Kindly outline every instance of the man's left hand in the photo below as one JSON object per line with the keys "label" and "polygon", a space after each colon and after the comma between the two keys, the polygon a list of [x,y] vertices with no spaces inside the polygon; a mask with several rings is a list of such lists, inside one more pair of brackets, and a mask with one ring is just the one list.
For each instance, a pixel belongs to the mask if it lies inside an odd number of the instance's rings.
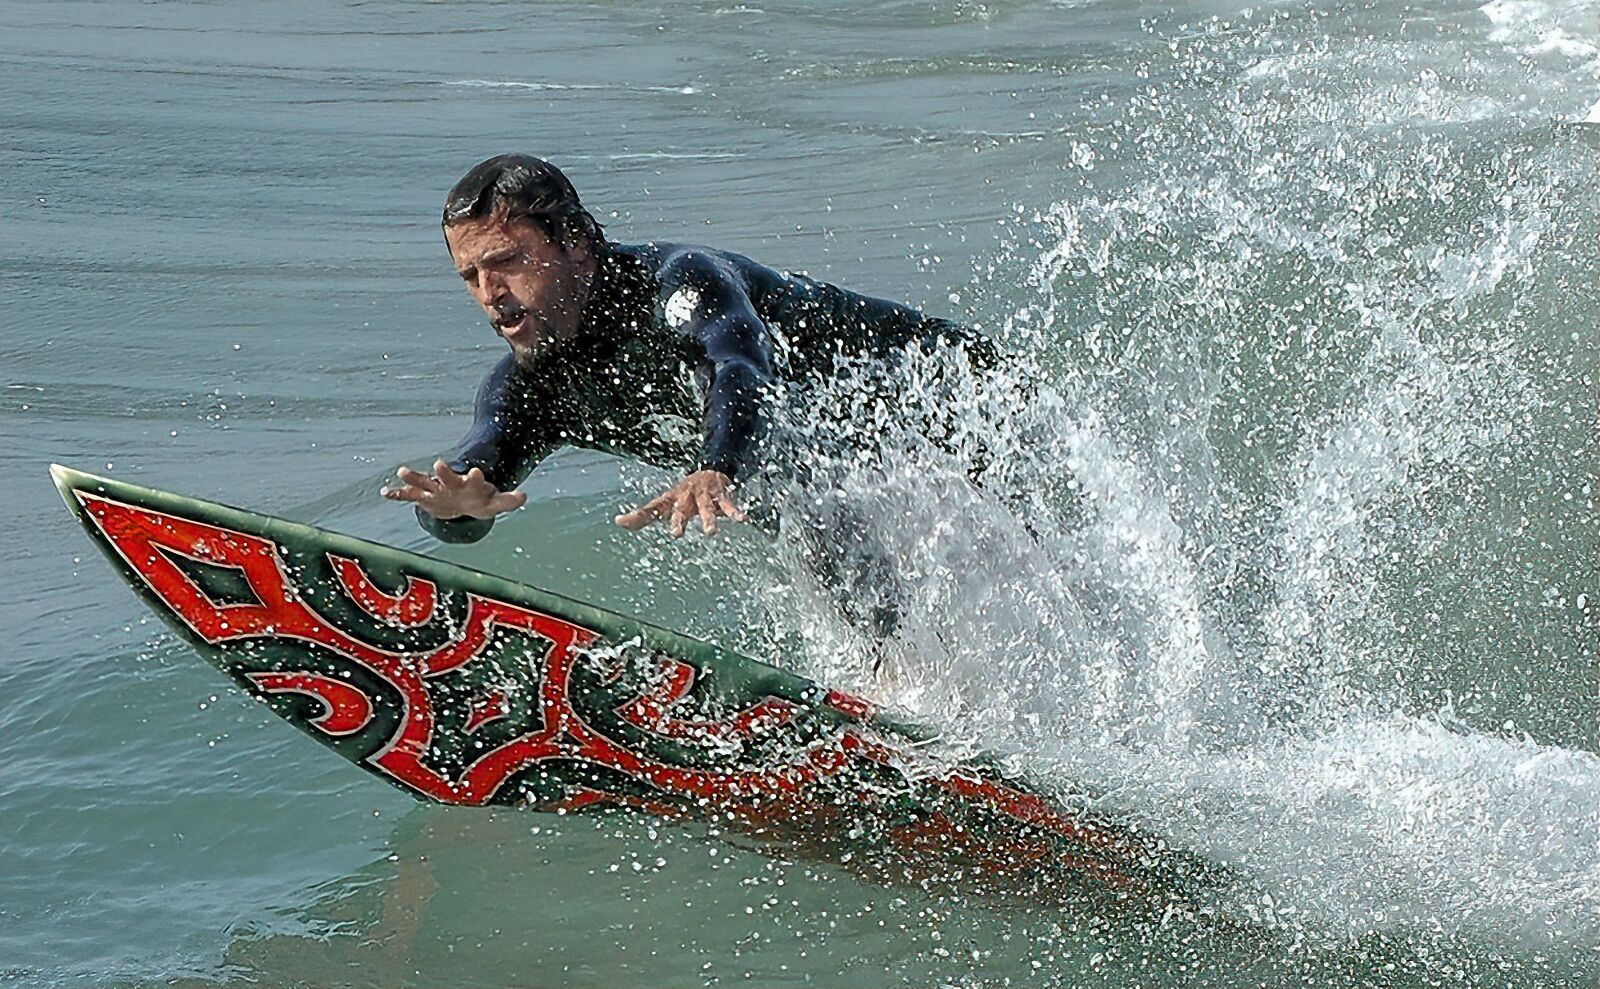
{"label": "man's left hand", "polygon": [[746,521],[746,515],[733,501],[729,492],[732,482],[726,474],[712,470],[702,470],[691,474],[661,496],[633,511],[616,517],[617,524],[630,530],[640,530],[657,520],[668,519],[673,537],[682,537],[691,519],[698,516],[704,531],[709,535],[717,531],[717,518],[724,517],[737,521]]}

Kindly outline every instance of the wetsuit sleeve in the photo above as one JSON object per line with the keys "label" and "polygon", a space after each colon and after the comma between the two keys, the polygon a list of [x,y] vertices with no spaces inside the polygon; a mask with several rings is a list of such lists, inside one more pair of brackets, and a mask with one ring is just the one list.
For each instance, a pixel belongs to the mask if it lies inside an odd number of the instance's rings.
{"label": "wetsuit sleeve", "polygon": [[684,251],[667,261],[659,274],[666,324],[689,340],[700,359],[695,371],[703,394],[702,442],[698,463],[699,470],[716,470],[735,480],[741,477],[754,465],[767,425],[762,405],[767,387],[773,382],[771,335],[751,303],[742,280],[727,265],[711,255],[696,251]]}
{"label": "wetsuit sleeve", "polygon": [[811,339],[809,346],[832,353],[832,343],[845,353],[857,355],[884,355],[914,344],[925,352],[948,346],[961,345],[974,368],[993,371],[1003,359],[994,342],[974,328],[945,319],[927,316],[911,307],[890,300],[846,291],[801,274],[787,273],[782,276],[784,283],[794,289],[776,304],[784,310],[790,323],[831,329],[833,340]]}
{"label": "wetsuit sleeve", "polygon": [[[554,432],[540,417],[528,385],[509,353],[488,373],[476,397],[472,426],[459,443],[442,457],[453,470],[464,473],[476,466],[498,490],[509,491],[521,483],[536,464],[555,449]],[[418,507],[415,512],[423,528],[440,540],[453,543],[475,542],[491,531],[494,520],[466,516],[450,519],[438,519]]]}

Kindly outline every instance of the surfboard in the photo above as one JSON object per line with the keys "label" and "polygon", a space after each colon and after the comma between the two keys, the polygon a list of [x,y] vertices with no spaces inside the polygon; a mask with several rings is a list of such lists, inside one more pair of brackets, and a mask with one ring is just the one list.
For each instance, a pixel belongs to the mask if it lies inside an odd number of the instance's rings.
{"label": "surfboard", "polygon": [[868,701],[718,646],[519,582],[314,527],[53,465],[55,484],[90,536],[147,604],[206,660],[288,722],[355,765],[420,800],[463,805],[513,805],[556,814],[627,807],[672,818],[714,821],[760,839],[844,863],[879,880],[970,889],[1060,891],[1061,882],[1131,895],[1181,895],[1205,878],[1204,864],[1091,808],[1086,794],[1051,794],[1000,771],[991,760],[945,757],[934,733],[900,722]]}

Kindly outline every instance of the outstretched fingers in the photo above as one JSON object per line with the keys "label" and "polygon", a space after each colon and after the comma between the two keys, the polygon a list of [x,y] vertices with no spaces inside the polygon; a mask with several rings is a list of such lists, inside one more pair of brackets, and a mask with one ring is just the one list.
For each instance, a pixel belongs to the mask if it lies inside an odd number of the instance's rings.
{"label": "outstretched fingers", "polygon": [[407,466],[400,466],[396,472],[396,477],[409,487],[416,488],[426,491],[436,487],[435,479],[431,475],[424,474]]}
{"label": "outstretched fingers", "polygon": [[430,500],[438,490],[433,478],[405,466],[400,466],[395,473],[400,485],[386,485],[380,492],[383,497],[389,500],[420,503]]}
{"label": "outstretched fingers", "polygon": [[663,516],[670,501],[670,495],[663,495],[633,511],[619,515],[614,519],[617,525],[630,530],[640,530]]}
{"label": "outstretched fingers", "polygon": [[679,538],[683,536],[686,530],[688,522],[693,513],[694,507],[694,500],[692,496],[686,495],[680,495],[673,503],[671,518],[671,532],[674,538]]}
{"label": "outstretched fingers", "polygon": [[465,486],[467,477],[454,471],[444,460],[440,459],[434,464],[434,475],[440,485],[448,489],[457,490]]}
{"label": "outstretched fingers", "polygon": [[381,495],[388,500],[418,503],[432,497],[431,493],[426,491],[419,487],[410,484],[398,487],[386,486],[381,491]]}
{"label": "outstretched fingers", "polygon": [[521,508],[526,503],[528,495],[524,492],[516,491],[496,494],[489,502],[489,508],[495,514],[506,512]]}
{"label": "outstretched fingers", "polygon": [[481,468],[474,467],[460,474],[442,459],[435,463],[432,476],[403,465],[396,470],[398,484],[385,487],[380,493],[388,500],[410,502],[437,518],[452,518],[467,516],[489,520],[499,514],[520,508],[527,502],[527,494],[520,492],[501,492],[485,477]]}
{"label": "outstretched fingers", "polygon": [[698,512],[703,531],[708,534],[713,534],[717,532],[717,509],[716,500],[708,495],[701,495],[698,500]]}
{"label": "outstretched fingers", "polygon": [[718,494],[715,499],[716,504],[723,515],[735,521],[742,522],[748,521],[748,515],[741,509],[725,494]]}
{"label": "outstretched fingers", "polygon": [[640,530],[659,520],[667,521],[670,533],[675,538],[682,537],[695,519],[699,520],[702,530],[709,535],[719,531],[718,519],[723,517],[742,522],[747,520],[747,515],[735,503],[727,490],[729,482],[725,476],[713,471],[702,471],[688,476],[659,497],[639,508],[615,517],[616,524],[631,530]]}

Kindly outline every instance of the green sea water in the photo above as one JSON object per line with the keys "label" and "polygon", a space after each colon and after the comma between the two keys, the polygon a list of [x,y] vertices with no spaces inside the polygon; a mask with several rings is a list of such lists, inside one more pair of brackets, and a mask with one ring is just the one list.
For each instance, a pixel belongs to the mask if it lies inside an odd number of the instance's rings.
{"label": "green sea water", "polygon": [[[1556,0],[1155,5],[1125,2],[121,4],[0,2],[0,461],[11,522],[0,539],[0,985],[1592,986],[1600,976],[1600,796],[1596,363],[1600,27],[1589,4]],[[343,763],[240,695],[144,613],[62,508],[44,468],[53,461],[421,549],[757,651],[835,685],[874,690],[860,652],[787,544],[734,528],[715,539],[623,534],[609,520],[670,478],[589,451],[562,451],[526,482],[531,502],[480,544],[442,550],[376,491],[399,462],[421,463],[461,434],[474,387],[501,347],[450,269],[436,226],[444,189],[481,157],[523,149],[560,163],[616,239],[703,242],[970,322],[1003,341],[1038,387],[1020,410],[979,389],[936,399],[996,459],[984,494],[887,420],[851,419],[897,440],[883,465],[841,475],[836,494],[893,553],[909,604],[892,698],[910,714],[1045,780],[1095,787],[1111,811],[1237,873],[1220,922],[1151,915],[1105,903],[960,896],[863,882],[841,863],[798,859],[705,826],[423,807]]]}

